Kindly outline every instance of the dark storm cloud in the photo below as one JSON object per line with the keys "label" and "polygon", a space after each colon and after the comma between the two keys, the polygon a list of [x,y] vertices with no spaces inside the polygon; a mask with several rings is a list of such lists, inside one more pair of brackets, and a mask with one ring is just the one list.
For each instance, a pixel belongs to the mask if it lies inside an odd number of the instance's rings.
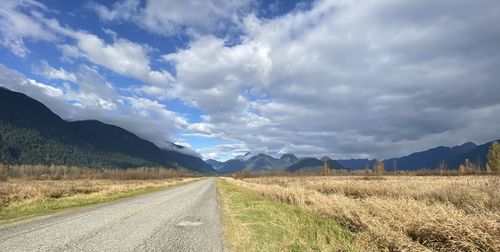
{"label": "dark storm cloud", "polygon": [[[292,151],[300,155],[317,155],[328,154],[340,157],[355,156],[390,157],[439,145],[451,145],[470,140],[484,142],[498,137],[492,125],[499,125],[500,101],[500,75],[497,67],[500,63],[500,30],[494,25],[500,23],[500,4],[495,1],[318,1],[309,11],[293,13],[277,19],[264,21],[251,16],[245,20],[246,36],[242,44],[231,48],[223,47],[217,39],[206,40],[211,42],[213,55],[207,53],[194,41],[189,48],[170,57],[176,59],[179,85],[198,107],[218,120],[206,120],[207,126],[222,135],[245,143],[249,149],[264,149],[269,153]],[[234,110],[226,111],[212,107],[211,102],[218,102],[207,92],[192,93],[190,87],[204,82],[195,75],[186,74],[200,66],[200,59],[211,63],[210,70],[203,73],[218,80],[209,86],[219,88],[218,97],[225,97],[224,103]],[[221,68],[214,59],[239,59],[228,69]],[[248,76],[248,71],[261,78],[237,79],[230,83],[231,76]],[[244,55],[247,51],[263,52]],[[254,90],[253,96],[248,94],[248,90]]]}

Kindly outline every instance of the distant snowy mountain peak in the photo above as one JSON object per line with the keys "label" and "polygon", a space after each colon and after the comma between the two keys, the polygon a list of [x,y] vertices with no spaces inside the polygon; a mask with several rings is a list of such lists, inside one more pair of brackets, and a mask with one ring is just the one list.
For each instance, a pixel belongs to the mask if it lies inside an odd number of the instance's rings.
{"label": "distant snowy mountain peak", "polygon": [[237,156],[236,157],[235,159],[243,161],[247,161],[255,155],[251,152],[247,152],[246,154]]}

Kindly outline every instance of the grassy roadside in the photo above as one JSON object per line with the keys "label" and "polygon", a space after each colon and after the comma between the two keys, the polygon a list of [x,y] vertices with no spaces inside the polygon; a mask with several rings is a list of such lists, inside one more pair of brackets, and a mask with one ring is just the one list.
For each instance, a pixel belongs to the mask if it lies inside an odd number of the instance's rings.
{"label": "grassy roadside", "polygon": [[231,251],[359,251],[352,243],[353,234],[343,228],[337,223],[331,220],[322,218],[298,207],[270,200],[256,193],[233,184],[223,179],[217,180],[218,195],[222,205],[224,228],[224,234],[227,248]]}
{"label": "grassy roadside", "polygon": [[[34,200],[8,206],[0,206],[0,226],[11,223],[36,217],[55,213],[63,211],[101,203],[105,203],[134,196],[138,196],[163,190],[169,188],[189,183],[198,179],[183,179],[181,180],[168,180],[163,183],[156,181],[150,185],[142,185],[135,188],[130,186],[128,186],[120,190],[104,190],[93,193],[79,193],[66,197],[51,198],[51,197]],[[115,181],[115,183],[120,183],[120,181]]]}

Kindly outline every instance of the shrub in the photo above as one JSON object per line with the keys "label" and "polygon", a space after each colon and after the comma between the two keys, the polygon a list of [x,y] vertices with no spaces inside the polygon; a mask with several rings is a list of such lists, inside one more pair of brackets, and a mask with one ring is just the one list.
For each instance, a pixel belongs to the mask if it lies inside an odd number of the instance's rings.
{"label": "shrub", "polygon": [[492,171],[497,173],[500,172],[500,143],[499,143],[496,141],[494,141],[491,145],[489,150],[488,157],[488,165],[489,167]]}

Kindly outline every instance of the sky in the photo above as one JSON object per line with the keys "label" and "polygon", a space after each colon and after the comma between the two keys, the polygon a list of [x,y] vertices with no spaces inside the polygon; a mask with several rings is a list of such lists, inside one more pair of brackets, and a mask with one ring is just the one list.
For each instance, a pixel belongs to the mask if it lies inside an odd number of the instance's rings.
{"label": "sky", "polygon": [[66,121],[95,119],[122,127],[164,148],[169,148],[174,143],[187,146],[205,159],[226,160],[249,151],[277,156],[287,153],[303,156],[342,158],[387,158],[400,156],[442,145],[451,146],[470,141],[481,143],[500,138],[500,0],[328,0],[306,1],[242,0],[189,0],[179,1],[157,0],[81,1],[23,1],[1,0],[0,5],[0,85],[26,94],[42,102]]}

